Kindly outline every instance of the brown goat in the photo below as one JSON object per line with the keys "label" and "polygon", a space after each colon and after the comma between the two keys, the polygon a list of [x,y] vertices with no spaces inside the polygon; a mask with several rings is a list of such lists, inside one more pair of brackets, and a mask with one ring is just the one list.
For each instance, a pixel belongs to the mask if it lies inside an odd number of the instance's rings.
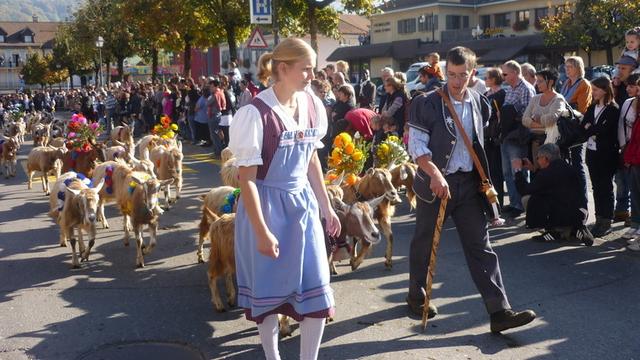
{"label": "brown goat", "polygon": [[[155,166],[154,170],[157,178],[160,180],[164,180],[173,179],[173,181],[164,186],[165,209],[170,209],[170,204],[180,199],[183,181],[182,176],[182,162],[183,158],[181,142],[177,142],[177,145],[168,147],[163,146],[159,146],[153,149],[150,154],[150,160]],[[176,196],[175,200],[171,200],[171,183],[175,184],[176,188]]]}
{"label": "brown goat", "polygon": [[236,270],[234,248],[235,218],[235,213],[219,216],[205,208],[206,215],[210,217],[211,223],[209,230],[209,237],[211,240],[211,246],[208,271],[209,285],[212,297],[212,302],[217,312],[222,312],[226,310],[220,298],[220,294],[217,285],[217,279],[224,274],[225,278],[225,284],[227,292],[227,302],[230,307],[236,306],[236,291],[233,279]]}
{"label": "brown goat", "polygon": [[52,171],[57,179],[61,175],[62,158],[66,152],[66,148],[58,148],[41,146],[32,149],[28,156],[27,163],[28,189],[32,189],[32,181],[34,172],[38,171],[41,172],[41,177],[43,189],[46,195],[50,195],[48,174]]}
{"label": "brown goat", "polygon": [[[133,230],[136,241],[136,267],[144,267],[144,255],[148,254],[155,248],[156,244],[158,221],[161,211],[158,207],[158,200],[157,196],[162,186],[168,185],[175,180],[169,179],[161,181],[143,172],[132,171],[119,167],[117,173],[114,169],[113,178],[114,191],[116,201],[124,217],[124,244],[128,247],[130,235],[130,229],[134,229]],[[143,235],[143,230],[144,224],[148,226],[150,233],[150,241],[148,245],[144,244]]]}
{"label": "brown goat", "polygon": [[80,152],[73,150],[66,153],[63,158],[63,165],[62,172],[74,171],[81,173],[87,177],[93,177],[93,172],[98,162],[105,162],[105,156],[104,151],[105,147],[102,143],[92,144],[92,149],[87,152]]}
{"label": "brown goat", "polygon": [[48,145],[50,134],[50,125],[40,124],[36,124],[32,130],[32,137],[34,146],[44,146]]}
{"label": "brown goat", "polygon": [[[394,205],[402,202],[395,188],[391,182],[392,177],[389,169],[375,168],[370,168],[360,180],[353,185],[343,185],[344,196],[343,201],[348,204],[352,204],[358,201],[362,201],[371,200],[377,197],[384,195],[385,199],[380,203],[375,211],[375,218],[377,219],[381,229],[387,240],[387,244],[385,254],[385,267],[389,270],[392,266],[392,259],[393,237],[391,225],[391,218],[394,213]],[[354,253],[355,257],[351,261],[352,270],[357,269],[361,264],[369,250],[371,244],[366,241],[362,243],[362,248],[360,254]],[[353,252],[355,252],[356,247],[354,242]]]}
{"label": "brown goat", "polygon": [[418,166],[413,163],[407,162],[397,166],[390,170],[392,175],[392,183],[397,190],[402,186],[404,186],[406,193],[407,199],[409,200],[410,208],[415,210],[416,204],[416,196],[413,190],[413,184],[415,176],[417,172]]}
{"label": "brown goat", "polygon": [[114,128],[111,132],[111,138],[113,145],[125,147],[130,153],[133,157],[135,145],[133,138],[133,128],[127,125],[119,126]]}
{"label": "brown goat", "polygon": [[[212,189],[206,194],[199,197],[203,200],[201,220],[199,226],[199,239],[197,251],[197,259],[199,263],[204,263],[203,252],[203,245],[209,233],[210,223],[210,216],[207,216],[208,211],[220,216],[224,214],[222,207],[224,206],[226,197],[236,189],[229,186],[221,186]],[[233,212],[235,212],[237,204],[237,199],[235,200]]]}
{"label": "brown goat", "polygon": [[2,168],[4,168],[5,178],[14,177],[16,176],[17,154],[19,147],[17,137],[10,137],[4,140],[0,140],[0,175],[2,172]]}
{"label": "brown goat", "polygon": [[[76,178],[77,174],[72,172],[63,174],[59,177],[54,186],[54,190],[50,195],[50,210],[49,215],[57,222],[60,227],[60,245],[66,248],[68,239],[71,243],[72,257],[72,268],[79,268],[80,266],[76,252],[76,240],[74,237],[74,229],[77,230],[77,237],[81,257],[81,261],[88,261],[91,250],[95,243],[96,231],[96,212],[99,196],[98,194],[105,182],[101,182],[94,188],[90,188],[82,181]],[[87,233],[89,237],[88,247],[85,248],[83,237],[83,230]],[[66,180],[70,180],[69,185],[65,184]]]}
{"label": "brown goat", "polygon": [[53,147],[60,148],[65,146],[66,140],[64,137],[55,137],[50,140],[48,145]]}

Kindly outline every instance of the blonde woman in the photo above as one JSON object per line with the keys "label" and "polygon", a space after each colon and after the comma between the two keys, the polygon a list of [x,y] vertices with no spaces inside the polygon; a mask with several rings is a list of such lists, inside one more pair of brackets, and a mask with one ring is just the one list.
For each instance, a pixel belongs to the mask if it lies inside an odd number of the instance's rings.
{"label": "blonde woman", "polygon": [[304,90],[314,78],[313,74],[316,55],[309,45],[300,39],[288,38],[281,42],[272,53],[263,54],[259,61],[259,79],[264,82],[270,80],[273,85],[257,95],[250,104],[240,108],[231,124],[229,146],[236,158],[239,174],[241,193],[235,221],[235,250],[238,290],[238,305],[244,309],[247,320],[256,321],[262,345],[267,359],[280,359],[278,348],[278,314],[289,315],[300,322],[301,336],[300,359],[316,359],[324,327],[324,319],[333,313],[334,301],[330,281],[321,217],[325,219],[327,232],[334,235],[340,234],[340,223],[329,202],[316,149],[323,147],[321,140],[326,133],[327,119],[322,101]]}

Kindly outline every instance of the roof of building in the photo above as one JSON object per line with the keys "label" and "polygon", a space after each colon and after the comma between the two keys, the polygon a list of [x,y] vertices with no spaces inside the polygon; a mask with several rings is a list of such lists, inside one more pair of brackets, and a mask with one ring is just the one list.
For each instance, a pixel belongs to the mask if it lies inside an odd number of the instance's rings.
{"label": "roof of building", "polygon": [[342,34],[355,34],[368,33],[371,25],[371,23],[369,19],[365,17],[353,14],[340,14],[339,25],[339,32]]}
{"label": "roof of building", "polygon": [[33,34],[33,45],[42,45],[50,40],[54,39],[57,28],[63,23],[59,22],[5,22],[0,21],[0,27],[6,34],[6,43],[22,43],[23,39],[22,35],[24,35],[26,30],[30,30]]}
{"label": "roof of building", "polygon": [[467,7],[472,6],[479,6],[491,4],[492,3],[517,1],[515,0],[388,0],[378,7],[380,11],[387,12],[422,7],[429,5],[438,5],[463,6]]}

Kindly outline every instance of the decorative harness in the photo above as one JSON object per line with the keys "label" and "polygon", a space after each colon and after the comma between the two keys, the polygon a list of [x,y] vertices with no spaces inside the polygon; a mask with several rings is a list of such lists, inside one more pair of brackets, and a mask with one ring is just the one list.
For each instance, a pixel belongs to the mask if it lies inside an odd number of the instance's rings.
{"label": "decorative harness", "polygon": [[235,204],[238,200],[240,196],[240,192],[241,192],[239,188],[236,188],[230,193],[225,197],[223,205],[220,207],[220,211],[224,214],[229,214],[233,212],[233,208]]}
{"label": "decorative harness", "polygon": [[113,194],[113,179],[112,179],[114,168],[112,165],[110,165],[106,167],[105,172],[105,179],[104,177],[105,183],[105,192],[110,195]]}
{"label": "decorative harness", "polygon": [[[70,186],[73,182],[77,181],[81,182],[90,188],[94,187],[91,179],[80,173],[75,173],[77,172],[70,171],[74,176],[64,181],[65,189]],[[58,191],[57,196],[58,211],[62,211],[64,205],[66,194],[64,190]]]}

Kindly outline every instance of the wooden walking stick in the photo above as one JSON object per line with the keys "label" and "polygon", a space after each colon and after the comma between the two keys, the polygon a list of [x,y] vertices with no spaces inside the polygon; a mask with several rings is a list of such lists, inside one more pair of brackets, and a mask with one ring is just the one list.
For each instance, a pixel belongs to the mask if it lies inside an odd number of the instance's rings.
{"label": "wooden walking stick", "polygon": [[426,330],[432,287],[435,271],[436,257],[441,235],[442,228],[447,207],[448,197],[444,197],[441,201],[435,226],[430,259],[428,267],[426,283],[426,291],[424,303],[424,307],[422,317],[422,328],[423,332]]}

